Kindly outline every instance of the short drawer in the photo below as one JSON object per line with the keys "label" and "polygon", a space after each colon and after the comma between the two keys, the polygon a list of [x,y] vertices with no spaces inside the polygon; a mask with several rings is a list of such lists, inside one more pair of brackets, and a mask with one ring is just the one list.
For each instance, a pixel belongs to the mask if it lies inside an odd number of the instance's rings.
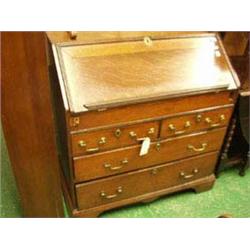
{"label": "short drawer", "polygon": [[148,154],[139,157],[140,146],[134,146],[101,153],[80,157],[74,157],[74,167],[75,181],[77,182],[89,180],[121,173],[161,164],[175,160],[197,155],[208,152],[220,150],[226,130],[226,128],[220,128],[208,132],[204,132],[171,138],[157,142],[151,144]]}
{"label": "short drawer", "polygon": [[121,127],[116,127],[107,129],[103,129],[90,132],[71,134],[72,144],[72,151],[74,156],[85,154],[89,154],[107,150],[116,148],[123,147],[135,144],[139,144],[141,142],[140,138],[149,137],[154,141],[158,137],[159,129],[159,122],[155,121],[156,122],[150,122],[139,124]]}
{"label": "short drawer", "polygon": [[74,131],[84,129],[97,127],[109,125],[121,124],[133,121],[136,121],[148,119],[153,119],[161,117],[173,115],[179,113],[195,110],[212,107],[217,107],[229,104],[234,104],[235,100],[235,92],[224,91],[217,93],[211,93],[188,96],[184,96],[165,100],[155,101],[148,101],[144,103],[134,104],[118,107],[110,108],[102,110],[96,110],[84,112],[78,115],[69,117],[69,130]]}
{"label": "short drawer", "polygon": [[218,153],[209,153],[187,159],[146,169],[136,171],[96,181],[76,185],[76,193],[78,204],[78,209],[86,209],[96,207],[121,200],[156,191],[165,189],[172,186],[184,184],[184,183],[208,176],[213,173],[217,158]]}
{"label": "short drawer", "polygon": [[165,138],[178,135],[190,133],[201,130],[210,129],[227,126],[231,116],[233,108],[220,108],[222,109],[211,110],[211,111],[195,113],[187,115],[176,117],[170,118],[163,120],[161,128],[160,137]]}

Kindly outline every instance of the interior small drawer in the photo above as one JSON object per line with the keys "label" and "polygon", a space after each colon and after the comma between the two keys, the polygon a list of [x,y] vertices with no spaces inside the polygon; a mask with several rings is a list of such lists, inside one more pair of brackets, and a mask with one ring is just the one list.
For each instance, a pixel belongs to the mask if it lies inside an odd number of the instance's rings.
{"label": "interior small drawer", "polygon": [[72,152],[74,156],[95,153],[107,150],[133,145],[140,144],[143,138],[148,137],[153,141],[157,139],[159,131],[159,122],[155,121],[156,122],[150,122],[133,125],[121,127],[115,127],[106,129],[102,129],[88,132],[80,133],[76,133],[71,135],[72,147]]}
{"label": "interior small drawer", "polygon": [[208,176],[213,173],[217,158],[218,153],[215,152],[179,161],[153,167],[120,175],[86,183],[76,185],[76,192],[78,204],[78,209],[86,209],[96,207],[121,200],[156,191],[165,189],[172,186],[184,184],[184,183]]}
{"label": "interior small drawer", "polygon": [[204,112],[200,112],[176,117],[168,118],[163,120],[161,128],[160,137],[163,138],[185,134],[207,129],[211,129],[220,127],[227,126],[231,116],[233,109],[232,107],[228,108],[222,108]]}
{"label": "interior small drawer", "polygon": [[73,162],[75,181],[78,182],[90,180],[122,173],[136,170],[172,161],[205,153],[220,150],[226,130],[226,128],[220,128],[212,131],[176,137],[151,143],[148,153],[146,155],[140,156],[140,150],[141,146],[133,146],[100,153],[92,155],[88,155],[80,157],[74,157]]}

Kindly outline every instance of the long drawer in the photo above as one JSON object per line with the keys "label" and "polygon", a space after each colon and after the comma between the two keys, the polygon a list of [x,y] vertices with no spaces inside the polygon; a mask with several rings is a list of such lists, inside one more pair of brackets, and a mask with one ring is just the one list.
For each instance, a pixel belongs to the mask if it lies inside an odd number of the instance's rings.
{"label": "long drawer", "polygon": [[189,111],[212,107],[225,105],[234,103],[234,97],[233,92],[224,91],[217,93],[211,93],[189,96],[184,97],[180,98],[173,98],[166,100],[143,103],[111,108],[102,111],[90,111],[84,112],[78,116],[73,116],[69,117],[69,129],[73,131],[115,124],[127,123],[131,121],[135,121],[149,119],[153,119],[158,117],[162,117],[179,113]]}
{"label": "long drawer", "polygon": [[78,204],[78,209],[86,209],[117,201],[160,190],[176,185],[180,185],[189,181],[208,176],[212,174],[216,163],[218,153],[212,152],[214,153],[210,153],[179,161],[146,169],[136,171],[120,175],[86,183],[76,185],[76,192]]}
{"label": "long drawer", "polygon": [[73,157],[74,165],[73,163],[74,168],[75,180],[77,182],[95,179],[102,177],[130,171],[155,165],[161,164],[175,160],[197,155],[203,153],[219,150],[222,144],[226,129],[227,128],[221,128],[206,132],[208,131],[168,139],[157,142],[151,144],[148,154],[141,156],[139,154],[140,150],[140,146],[134,146],[115,150],[81,157]]}
{"label": "long drawer", "polygon": [[151,122],[142,123],[134,125],[104,129],[80,133],[76,133],[71,135],[72,143],[72,153],[74,156],[99,152],[102,151],[127,146],[140,143],[140,138],[149,137],[153,140],[155,140],[158,138],[159,130],[159,121]]}
{"label": "long drawer", "polygon": [[232,107],[228,108],[221,108],[204,112],[192,113],[192,114],[175,117],[168,118],[162,121],[161,131],[160,136],[161,138],[165,138],[173,136],[177,136],[183,134],[191,133],[196,131],[203,130],[212,129],[225,126],[227,125],[230,119],[233,109]]}

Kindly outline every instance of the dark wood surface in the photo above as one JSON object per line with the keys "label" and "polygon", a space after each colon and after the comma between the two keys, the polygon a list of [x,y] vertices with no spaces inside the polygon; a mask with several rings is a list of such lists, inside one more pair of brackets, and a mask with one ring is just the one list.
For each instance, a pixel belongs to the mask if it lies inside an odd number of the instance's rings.
{"label": "dark wood surface", "polygon": [[24,217],[63,217],[62,195],[59,177],[59,166],[56,148],[54,124],[51,101],[51,97],[46,54],[46,37],[44,32],[3,32],[2,37],[2,119],[4,133],[12,167],[15,175],[18,188],[20,194]]}
{"label": "dark wood surface", "polygon": [[246,52],[247,46],[249,42],[249,32],[225,32],[223,35],[223,43],[229,57],[241,56],[245,54]]}
{"label": "dark wood surface", "polygon": [[225,48],[236,71],[240,81],[240,85],[239,94],[232,118],[230,124],[229,129],[226,136],[221,155],[221,160],[216,170],[217,175],[225,169],[233,167],[238,167],[240,175],[244,176],[246,170],[249,166],[249,159],[250,155],[249,150],[249,100],[250,92],[249,69],[249,32],[226,32],[223,35],[223,41]]}
{"label": "dark wood surface", "polygon": [[[82,184],[76,185],[76,191],[78,199],[78,205],[80,210],[83,209],[93,208],[102,205],[129,198],[165,189],[171,186],[181,185],[188,182],[212,175],[217,158],[218,153],[211,153],[207,155],[204,155],[167,164],[153,167],[117,176]],[[106,196],[101,196],[102,191]]]}
{"label": "dark wood surface", "polygon": [[250,96],[250,82],[249,63],[249,59],[250,55],[248,51],[242,56],[237,56],[231,57],[231,60],[236,71],[239,77],[241,84],[240,90],[240,94],[243,96]]}
{"label": "dark wood surface", "polygon": [[[232,106],[235,102],[236,93],[227,91],[218,92],[214,91],[213,93],[199,94],[190,96],[186,96],[179,98],[173,98],[165,100],[150,102],[143,103],[112,108],[105,110],[95,111],[91,111],[80,114],[78,116],[71,116],[69,123],[69,130],[74,131],[78,131],[85,130],[93,128],[100,128],[106,126],[114,125],[125,124],[142,121],[145,122],[151,120],[160,119],[172,116],[175,116],[184,112],[202,110],[206,108],[217,107],[231,104]],[[76,118],[75,117],[79,118],[79,123],[74,125],[72,121]]]}
{"label": "dark wood surface", "polygon": [[233,107],[229,108],[221,108],[204,112],[200,112],[187,115],[183,115],[180,117],[174,117],[163,120],[161,128],[160,138],[167,138],[173,136],[191,133],[197,131],[203,130],[207,130],[215,128],[227,126],[227,125],[231,118]]}
{"label": "dark wood surface", "polygon": [[57,32],[51,31],[53,32],[46,32],[52,44],[63,43],[67,43],[72,44],[81,42],[85,44],[91,44],[107,42],[114,42],[134,40],[142,40],[145,36],[149,36],[154,39],[164,38],[168,37],[169,38],[174,38],[182,36],[190,36],[190,37],[198,35],[203,36],[210,36],[209,32],[180,32],[152,31],[110,31],[106,32],[100,31],[82,31],[74,32],[76,36],[72,40],[71,32]]}
{"label": "dark wood surface", "polygon": [[[143,122],[138,124],[127,126],[117,126],[105,129],[99,129],[91,131],[80,132],[76,132],[71,135],[72,151],[73,156],[95,153],[108,150],[135,144],[141,144],[143,138],[150,137],[152,142],[157,139],[159,133],[161,138],[172,137],[170,136],[185,134],[201,130],[225,126],[227,125],[231,117],[232,111],[232,106],[227,108],[221,108],[213,110],[205,111],[179,116],[151,122]],[[171,124],[174,126],[175,130],[169,129]],[[131,136],[131,132],[135,134],[135,137]],[[103,143],[99,143],[103,140],[100,138],[105,138]],[[81,146],[80,143],[86,144],[86,146]],[[190,126],[186,127],[187,121]],[[221,115],[223,118],[221,121]]]}
{"label": "dark wood surface", "polygon": [[[148,154],[143,156],[139,156],[141,146],[135,146],[124,148],[88,156],[74,158],[74,166],[76,182],[84,181],[101,177],[134,170],[164,163],[183,158],[197,155],[203,153],[219,150],[223,141],[226,130],[224,127],[213,131],[196,133],[180,137],[172,138],[150,144],[151,145]],[[116,171],[112,171],[104,166],[105,162],[114,167],[121,166],[121,168]],[[120,164],[125,159],[127,159],[127,164]],[[187,145],[192,145],[195,149],[189,149]]]}
{"label": "dark wood surface", "polygon": [[[67,39],[63,36],[53,33],[50,39],[56,43],[53,48],[65,112],[64,116],[67,126],[67,134],[62,134],[68,138],[69,167],[71,174],[70,188],[64,185],[64,191],[73,216],[95,217],[105,210],[141,201],[147,202],[165,194],[191,188],[198,192],[207,190],[212,187],[215,177],[213,173],[237,96],[238,80],[218,36],[213,34],[168,35],[155,33],[152,42],[148,37],[145,43],[141,33],[134,36],[127,33],[103,33],[97,34],[96,39],[89,33],[84,37],[82,33],[73,37],[67,32]],[[147,154],[140,157],[141,144],[129,138],[131,127],[138,136],[144,136],[147,123],[156,126],[158,134],[154,136]],[[157,175],[159,165],[164,165],[164,175]],[[123,132],[120,138],[115,137],[115,131],[118,127]],[[169,132],[170,122],[174,124],[177,133]],[[121,191],[119,183],[124,187]],[[197,115],[202,115],[199,121]],[[185,127],[187,120],[189,125]]]}
{"label": "dark wood surface", "polygon": [[215,180],[214,173],[213,175],[208,176],[184,183],[166,188],[164,189],[148,193],[144,193],[144,194],[129,198],[106,204],[93,208],[88,209],[80,210],[72,206],[70,198],[68,194],[68,190],[64,187],[63,191],[67,200],[67,205],[70,210],[71,215],[75,217],[88,217],[86,218],[98,217],[100,213],[104,212],[104,211],[140,202],[145,203],[153,201],[158,198],[164,195],[175,193],[185,190],[193,190],[197,193],[203,192],[209,190],[213,187]]}
{"label": "dark wood surface", "polygon": [[[75,156],[79,155],[99,152],[121,147],[137,144],[141,144],[142,140],[141,138],[149,137],[153,142],[158,137],[159,131],[159,121],[153,121],[155,122],[142,123],[134,125],[98,130],[84,133],[77,133],[71,135],[72,147],[72,154]],[[82,147],[78,144],[82,141],[87,145]],[[101,143],[103,139],[105,142]],[[131,133],[135,135],[133,137]]]}
{"label": "dark wood surface", "polygon": [[186,94],[191,92],[222,88],[227,89],[236,89],[234,81],[216,37],[212,33],[210,37],[193,37],[174,39],[167,39],[153,40],[148,44],[143,41],[111,43],[91,45],[84,45],[57,46],[58,55],[61,67],[62,76],[71,112],[77,113],[90,109],[97,109],[112,106],[119,104],[138,102],[152,99],[156,100],[160,98],[177,94]]}

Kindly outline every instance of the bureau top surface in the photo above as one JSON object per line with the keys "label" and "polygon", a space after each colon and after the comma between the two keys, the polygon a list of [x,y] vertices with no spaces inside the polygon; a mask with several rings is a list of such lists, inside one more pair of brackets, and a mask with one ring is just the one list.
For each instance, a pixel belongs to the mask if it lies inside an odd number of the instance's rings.
{"label": "bureau top surface", "polygon": [[76,113],[91,110],[150,100],[154,100],[167,98],[171,96],[182,95],[188,93],[199,92],[217,89],[235,89],[236,85],[223,51],[215,35],[209,36],[184,37],[163,39],[151,39],[147,37],[143,40],[102,43],[96,44],[62,44],[56,45],[54,52],[58,62],[57,66],[57,70],[61,80],[70,111]]}

